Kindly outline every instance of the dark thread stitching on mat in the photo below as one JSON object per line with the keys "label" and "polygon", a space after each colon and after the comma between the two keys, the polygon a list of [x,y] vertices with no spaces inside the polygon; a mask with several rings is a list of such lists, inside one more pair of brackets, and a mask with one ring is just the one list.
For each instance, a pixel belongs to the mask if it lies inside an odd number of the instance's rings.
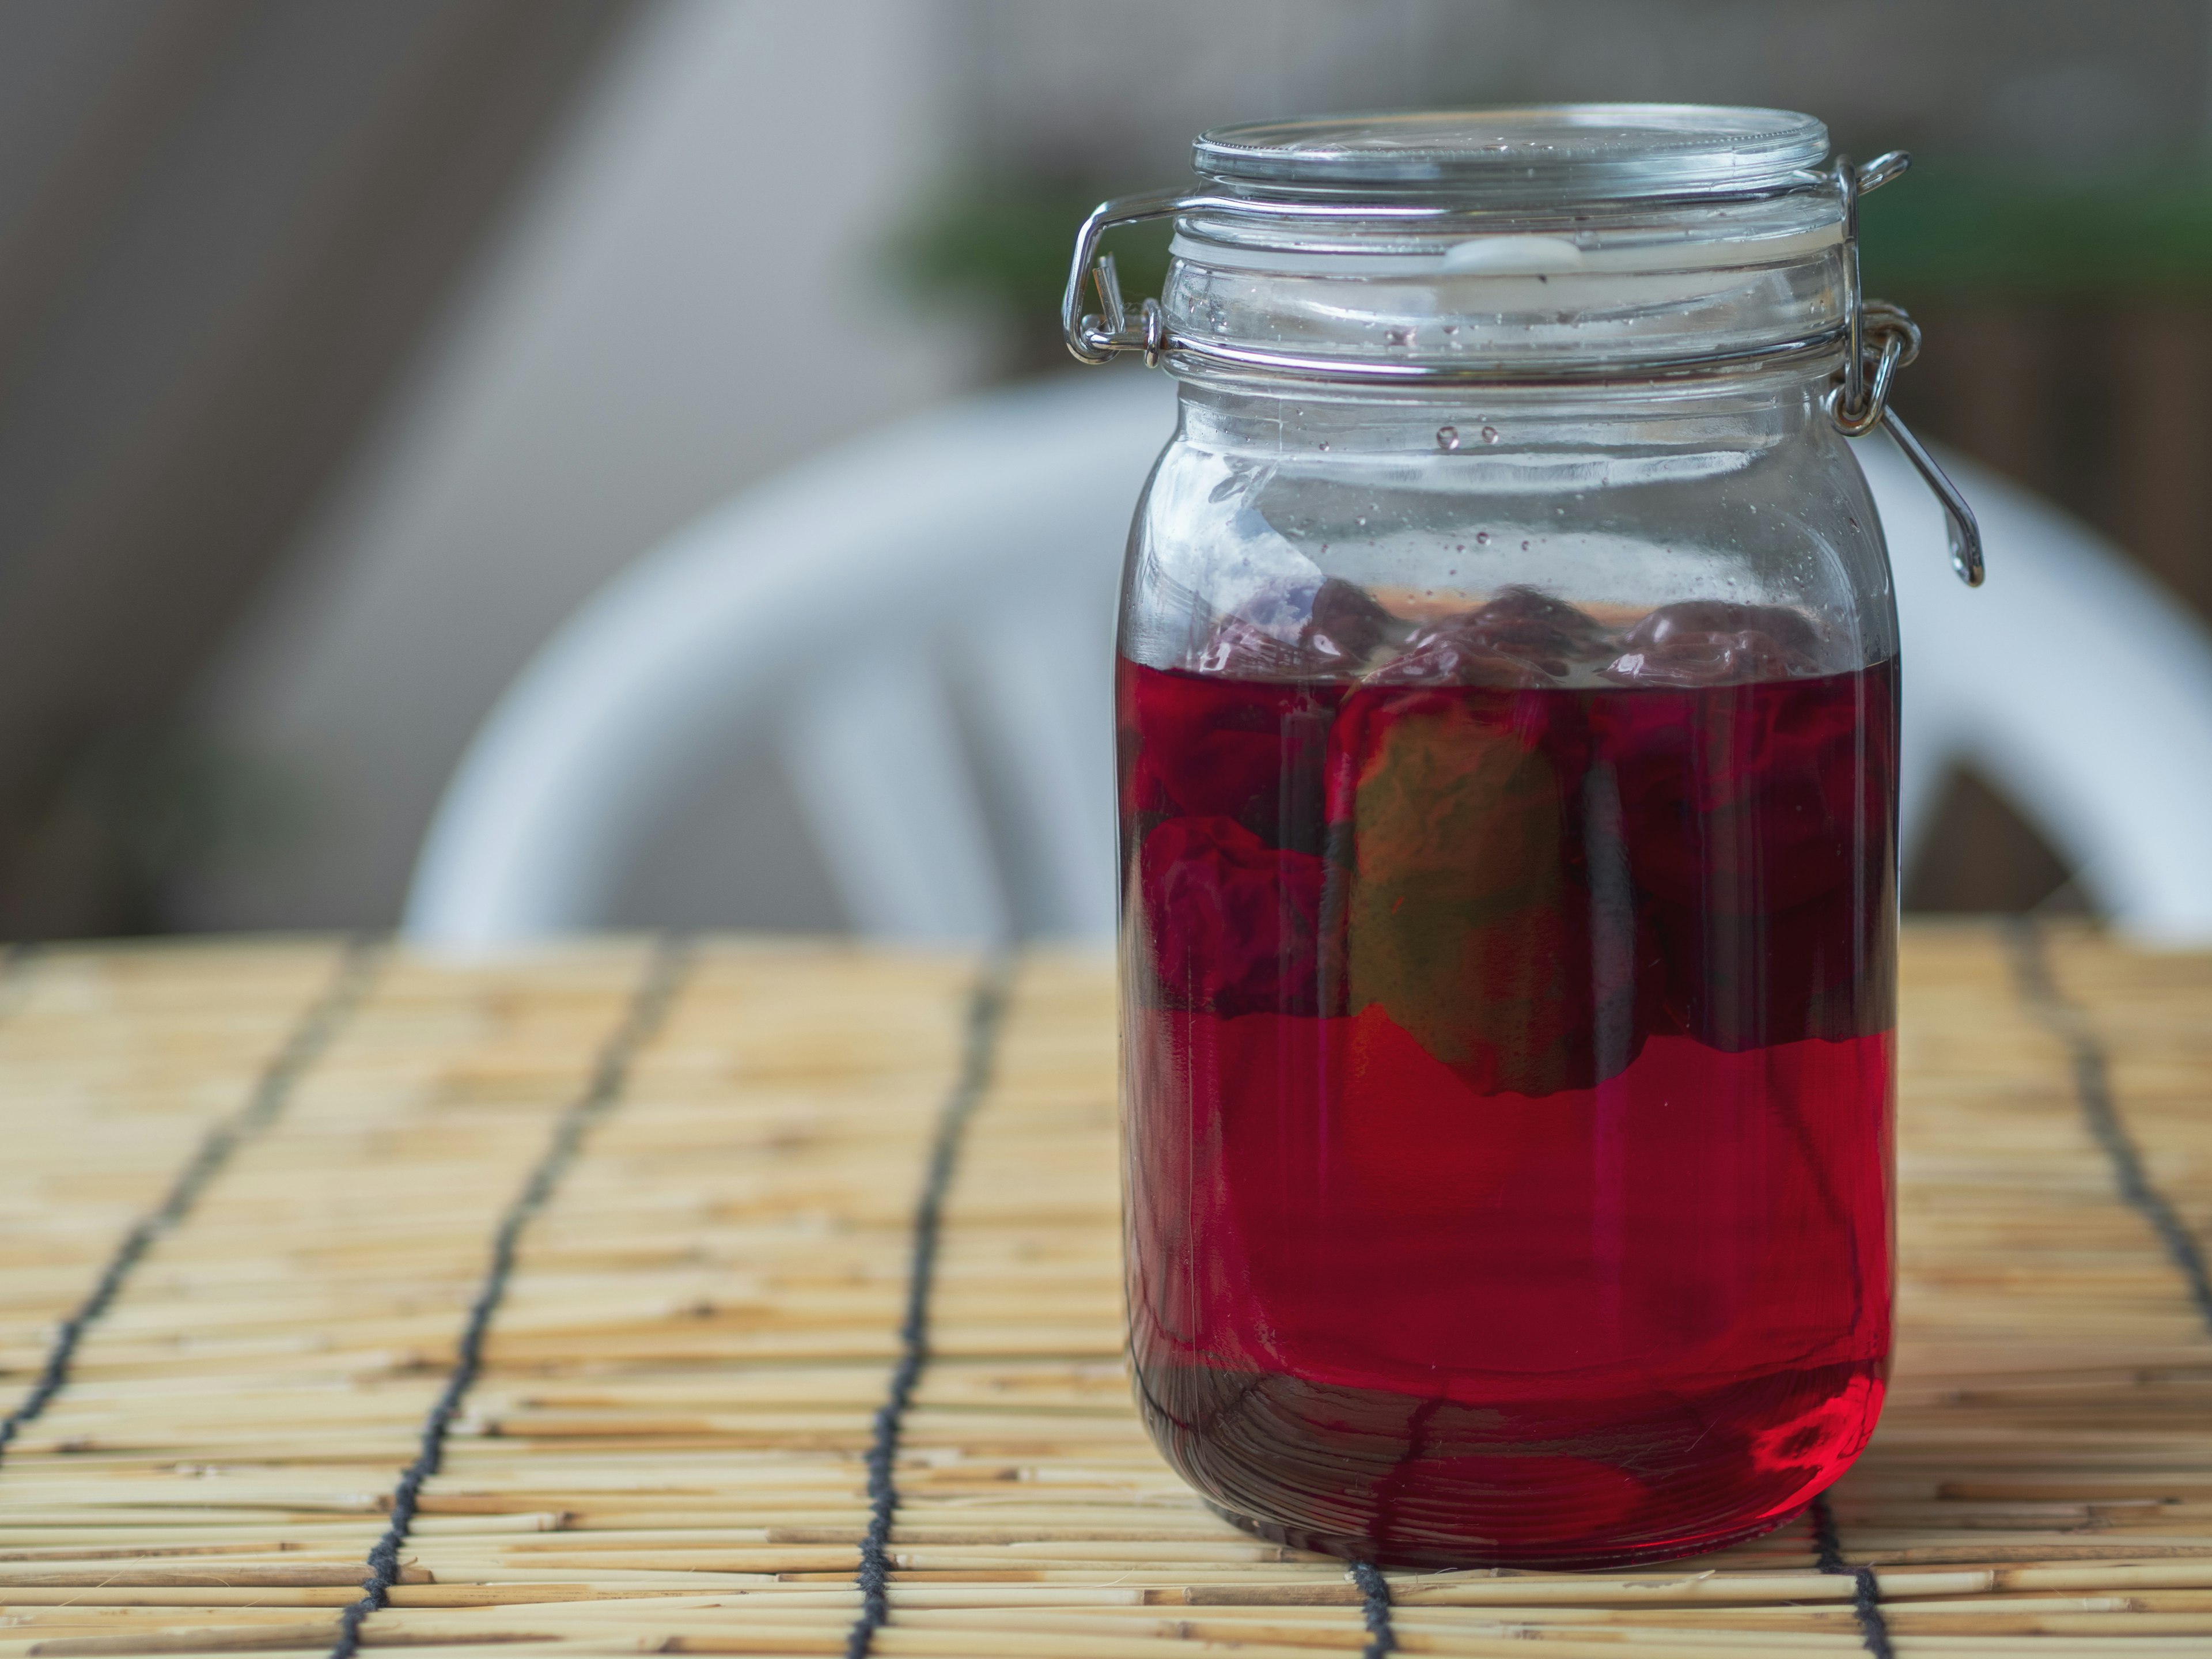
{"label": "dark thread stitching on mat", "polygon": [[1894,1659],[1894,1651],[1881,1604],[1879,1583],[1874,1568],[1849,1565],[1842,1555],[1835,1518],[1826,1492],[1814,1497],[1811,1504],[1818,1569],[1824,1574],[1849,1577],[1854,1580],[1853,1608],[1865,1650],[1877,1659]]}
{"label": "dark thread stitching on mat", "polygon": [[495,1233],[489,1266],[464,1326],[453,1370],[424,1421],[416,1455],[394,1488],[386,1528],[368,1555],[362,1597],[344,1609],[329,1659],[354,1659],[367,1618],[386,1605],[402,1570],[398,1552],[408,1538],[424,1485],[439,1472],[449,1426],[480,1370],[485,1339],[512,1275],[522,1233],[548,1200],[573,1163],[588,1132],[622,1100],[635,1055],[664,1019],[690,962],[688,945],[665,941],[659,945],[622,1021],[602,1047],[591,1079],[582,1093],[562,1113],[544,1152],[521,1190],[505,1212]]}
{"label": "dark thread stitching on mat", "polygon": [[[138,1264],[161,1237],[181,1224],[239,1147],[268,1128],[288,1104],[296,1084],[360,1000],[371,975],[376,950],[365,940],[349,942],[328,985],[295,1022],[279,1050],[263,1069],[245,1106],[209,1129],[159,1205],[133,1224],[107,1261],[89,1294],[56,1329],[37,1381],[21,1403],[0,1420],[0,1454],[3,1454],[23,1426],[40,1416],[70,1380],[76,1352],[89,1328],[106,1315]],[[21,959],[17,951],[10,950],[9,965]]]}
{"label": "dark thread stitching on mat", "polygon": [[1351,1574],[1362,1595],[1363,1620],[1370,1638],[1362,1654],[1362,1659],[1382,1659],[1398,1650],[1392,1623],[1392,1598],[1388,1581],[1376,1565],[1365,1560],[1351,1563]]}
{"label": "dark thread stitching on mat", "polygon": [[858,1580],[863,1609],[848,1632],[846,1659],[867,1659],[875,1633],[888,1621],[889,1541],[899,1498],[894,1473],[903,1418],[928,1355],[929,1306],[945,1203],[967,1125],[990,1081],[996,1040],[1006,1000],[1009,964],[1000,961],[986,969],[971,994],[962,1068],[942,1108],[914,1224],[907,1303],[899,1332],[900,1351],[884,1402],[875,1413],[870,1446],[865,1458],[871,1517],[861,1547]]}
{"label": "dark thread stitching on mat", "polygon": [[2121,1117],[2111,1090],[2109,1060],[2084,1011],[2064,997],[2051,973],[2043,933],[2033,921],[2022,918],[2008,928],[2008,941],[2022,1000],[2041,1024],[2068,1048],[2081,1112],[2092,1134],[2107,1157],[2122,1197],[2148,1221],[2186,1284],[2202,1320],[2212,1329],[2212,1280],[2203,1250],[2172,1205],[2150,1181],[2139,1149]]}

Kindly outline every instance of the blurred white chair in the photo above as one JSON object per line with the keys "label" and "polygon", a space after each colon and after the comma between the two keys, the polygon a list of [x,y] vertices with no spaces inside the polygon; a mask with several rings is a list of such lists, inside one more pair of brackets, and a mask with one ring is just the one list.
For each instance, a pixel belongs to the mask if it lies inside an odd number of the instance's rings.
{"label": "blurred white chair", "polygon": [[[604,923],[619,878],[653,820],[745,720],[773,724],[805,814],[856,929],[868,936],[927,939],[1109,934],[1115,921],[1109,659],[1115,581],[1133,501],[1174,420],[1168,377],[1116,369],[985,396],[862,436],[748,492],[679,534],[614,580],[539,652],[479,732],[441,804],[416,869],[405,927],[415,941],[453,951],[490,948]],[[1905,634],[1904,827],[1908,855],[1950,766],[1970,763],[2033,819],[2103,910],[2137,936],[2176,942],[2212,939],[2212,643],[2174,605],[2085,531],[2014,485],[1952,462],[1984,525],[1991,571],[1986,588],[1970,593],[1950,574],[1939,509],[1886,440],[1859,445],[1889,536]]]}
{"label": "blurred white chair", "polygon": [[1880,506],[1895,574],[1903,637],[1902,838],[1908,862],[1951,768],[1966,763],[2010,800],[2057,852],[2095,908],[2141,942],[2180,945],[2212,943],[2212,640],[2181,605],[2086,528],[2019,486],[1948,453],[1942,462],[1976,510],[1989,554],[1987,586],[1969,592],[1949,572],[1940,508],[1887,441],[1869,440],[1856,446]]}
{"label": "blurred white chair", "polygon": [[1115,920],[1109,670],[1118,572],[1136,493],[1175,424],[1172,384],[1133,368],[1084,373],[979,398],[866,434],[742,495],[680,533],[612,581],[543,647],[489,715],[442,799],[413,877],[405,929],[415,940],[462,951],[604,924],[619,878],[644,833],[690,776],[725,752],[737,721],[772,723],[801,805],[851,921],[863,935],[926,939],[1110,934]]}

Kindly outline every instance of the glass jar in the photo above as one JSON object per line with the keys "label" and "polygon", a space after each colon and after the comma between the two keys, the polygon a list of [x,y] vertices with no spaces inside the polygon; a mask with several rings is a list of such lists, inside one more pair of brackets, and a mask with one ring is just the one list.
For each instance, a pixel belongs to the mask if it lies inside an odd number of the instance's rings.
{"label": "glass jar", "polygon": [[[1122,592],[1118,669],[1127,1291],[1134,1382],[1150,1431],[1176,1468],[1231,1520],[1285,1543],[1403,1565],[1582,1566],[1685,1554],[1788,1521],[1858,1455],[1881,1410],[1891,1343],[1898,631],[1880,523],[1843,433],[1883,419],[1889,377],[1918,343],[1902,315],[1856,296],[1855,194],[1903,167],[1830,162],[1820,123],[1771,110],[1582,106],[1351,118],[1220,131],[1197,141],[1201,191],[1106,204],[1085,228],[1066,318],[1079,356],[1140,349],[1178,376],[1182,417],[1138,508]],[[1073,314],[1100,232],[1115,222],[1173,215],[1176,232],[1164,295],[1132,319],[1102,259],[1103,319]]]}

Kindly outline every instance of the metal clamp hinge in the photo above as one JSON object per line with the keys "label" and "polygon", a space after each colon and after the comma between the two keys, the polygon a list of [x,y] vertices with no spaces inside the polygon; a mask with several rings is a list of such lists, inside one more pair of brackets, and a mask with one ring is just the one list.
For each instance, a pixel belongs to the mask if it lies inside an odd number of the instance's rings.
{"label": "metal clamp hinge", "polygon": [[[1085,363],[1099,366],[1122,351],[1142,350],[1148,366],[1157,366],[1167,344],[1165,319],[1157,298],[1143,301],[1136,327],[1131,327],[1112,255],[1098,252],[1103,234],[1111,227],[1174,216],[1188,200],[1182,191],[1161,191],[1103,202],[1087,216],[1080,229],[1062,300],[1062,329],[1071,352]],[[1081,305],[1085,279],[1095,281],[1103,314],[1082,313]]]}
{"label": "metal clamp hinge", "polygon": [[1103,318],[1087,313],[1080,321],[1084,343],[1109,356],[1122,350],[1142,350],[1147,367],[1158,367],[1166,338],[1164,315],[1158,299],[1147,297],[1139,307],[1138,326],[1130,327],[1113,254],[1104,252],[1097,258],[1095,277],[1103,311]]}
{"label": "metal clamp hinge", "polygon": [[1888,404],[1896,372],[1915,361],[1921,349],[1921,331],[1901,307],[1863,297],[1861,287],[1856,207],[1861,196],[1900,175],[1910,164],[1908,154],[1893,150],[1858,168],[1845,157],[1837,158],[1833,176],[1843,203],[1846,328],[1846,356],[1826,398],[1826,413],[1838,429],[1850,438],[1868,435],[1879,426],[1886,430],[1941,503],[1946,517],[1948,546],[1954,570],[1970,588],[1982,586],[1986,573],[1978,520],[1960,491]]}

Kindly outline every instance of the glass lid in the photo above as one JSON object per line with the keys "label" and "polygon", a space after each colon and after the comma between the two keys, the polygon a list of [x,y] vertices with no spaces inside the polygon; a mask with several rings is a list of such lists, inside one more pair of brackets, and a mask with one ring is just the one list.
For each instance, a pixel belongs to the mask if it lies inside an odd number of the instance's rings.
{"label": "glass lid", "polygon": [[1203,177],[1237,191],[1446,196],[1473,207],[1752,193],[1803,185],[1828,154],[1826,125],[1807,115],[1767,108],[1652,104],[1588,104],[1359,114],[1220,127],[1200,135],[1194,145],[1194,167]]}

